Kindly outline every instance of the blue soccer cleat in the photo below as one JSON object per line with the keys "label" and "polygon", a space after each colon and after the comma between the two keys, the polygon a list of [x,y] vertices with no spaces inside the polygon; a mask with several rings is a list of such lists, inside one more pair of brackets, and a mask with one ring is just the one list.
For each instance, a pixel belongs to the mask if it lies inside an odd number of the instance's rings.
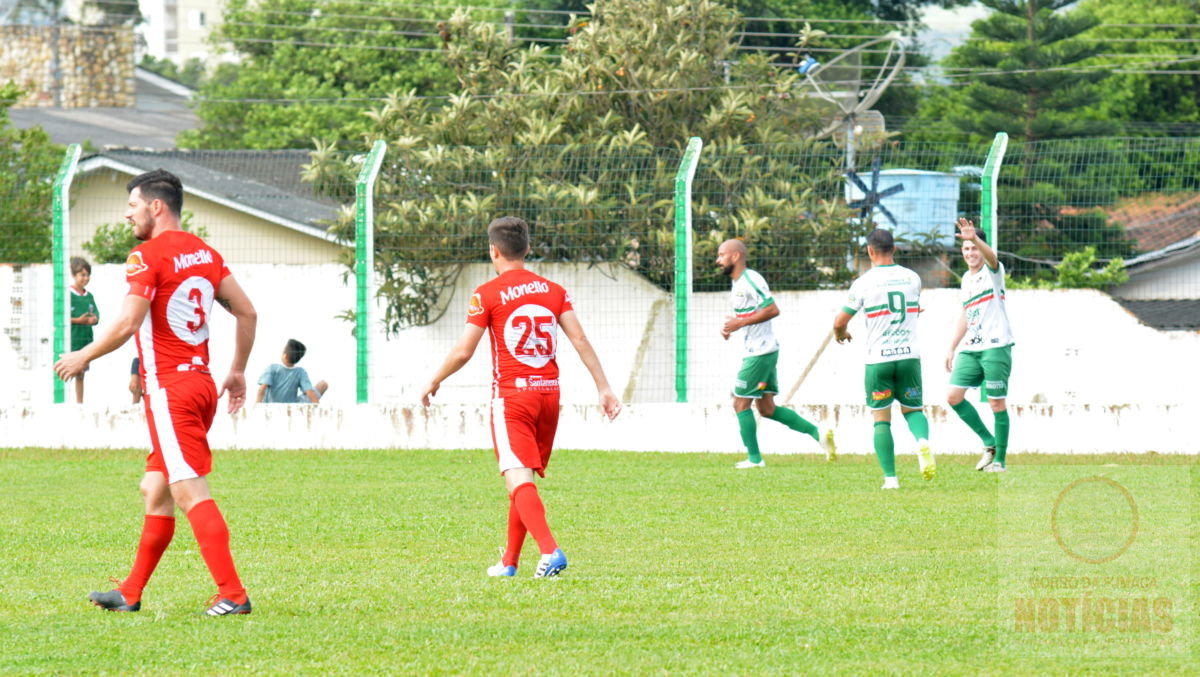
{"label": "blue soccer cleat", "polygon": [[568,567],[567,559],[561,549],[556,549],[553,553],[547,554],[543,554],[540,559],[534,577],[539,578],[556,576]]}

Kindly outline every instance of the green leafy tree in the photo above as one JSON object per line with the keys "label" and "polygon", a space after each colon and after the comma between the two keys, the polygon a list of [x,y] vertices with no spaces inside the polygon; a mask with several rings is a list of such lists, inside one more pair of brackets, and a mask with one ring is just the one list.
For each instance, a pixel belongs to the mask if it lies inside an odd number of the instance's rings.
{"label": "green leafy tree", "polygon": [[974,23],[968,41],[954,50],[945,62],[950,74],[969,84],[936,89],[922,104],[920,116],[909,128],[912,138],[929,139],[945,131],[922,128],[931,121],[946,120],[959,131],[958,138],[985,148],[996,132],[1007,132],[1012,142],[1001,179],[999,214],[1003,248],[1022,257],[1010,262],[1016,275],[1033,275],[1042,267],[1031,259],[1058,259],[1068,252],[1092,244],[1105,256],[1121,256],[1132,249],[1118,224],[1109,223],[1101,212],[1089,208],[1116,200],[1118,186],[1092,174],[1097,168],[1087,155],[1105,142],[1094,139],[1118,128],[1093,108],[1101,96],[1101,85],[1110,72],[1096,60],[1104,45],[1089,34],[1100,20],[1084,9],[1065,10],[1071,0],[980,0],[994,12]]}
{"label": "green leafy tree", "polygon": [[52,230],[52,192],[54,179],[63,154],[63,148],[50,142],[48,135],[39,127],[16,129],[10,123],[8,111],[22,95],[22,91],[13,84],[0,85],[0,262],[17,263],[49,262]]}
{"label": "green leafy tree", "polygon": [[355,0],[333,0],[316,4],[294,0],[229,0],[225,5],[223,21],[213,34],[214,41],[241,54],[240,64],[222,64],[199,89],[197,112],[203,127],[183,133],[177,141],[183,147],[260,149],[309,147],[315,139],[334,143],[359,137],[371,127],[363,112],[390,92],[413,90],[422,95],[442,95],[452,91],[454,80],[439,51],[442,44],[438,22],[448,16],[452,6],[472,2],[435,0],[420,5],[394,0],[365,3]]}
{"label": "green leafy tree", "polygon": [[1119,258],[1110,259],[1104,266],[1097,266],[1097,253],[1094,247],[1088,246],[1081,250],[1069,253],[1054,268],[1054,277],[1044,276],[1022,280],[1010,280],[1008,285],[1013,288],[1036,289],[1080,289],[1085,288],[1101,290],[1107,290],[1127,282],[1130,276],[1124,269],[1124,261]]}
{"label": "green leafy tree", "polygon": [[1105,57],[1112,73],[1098,88],[1100,96],[1094,107],[1102,117],[1121,122],[1129,131],[1141,136],[1170,134],[1173,123],[1200,123],[1200,78],[1195,65],[1200,58],[1200,42],[1196,42],[1196,25],[1200,24],[1200,5],[1194,2],[1155,2],[1148,0],[1128,0],[1118,3],[1099,0],[1085,0],[1079,7],[1092,13],[1104,23],[1089,31],[1095,40],[1120,39],[1108,41],[1105,52],[1116,56]]}
{"label": "green leafy tree", "polygon": [[[595,15],[573,21],[568,42],[557,59],[545,47],[511,44],[495,24],[473,22],[468,12],[459,10],[449,22],[445,57],[460,91],[441,106],[408,94],[397,94],[369,116],[373,127],[363,140],[387,139],[388,160],[377,191],[376,262],[390,330],[432,322],[443,310],[447,290],[466,262],[486,261],[486,238],[480,226],[499,214],[519,214],[533,225],[532,257],[541,260],[628,267],[667,289],[673,280],[672,184],[682,149],[691,135],[706,139],[704,170],[696,177],[697,286],[713,285],[718,276],[711,262],[717,243],[738,235],[755,248],[757,260],[778,260],[785,269],[770,271],[778,288],[807,288],[844,281],[848,244],[867,225],[852,223],[841,199],[838,154],[817,167],[803,167],[795,159],[811,155],[813,144],[801,140],[821,123],[810,101],[795,95],[796,74],[773,66],[768,56],[742,54],[730,73],[732,87],[714,87],[736,48],[740,22],[737,13],[712,0],[602,0],[593,4]],[[313,156],[307,178],[333,192],[358,170],[354,162],[325,144]],[[334,230],[347,239],[353,236],[353,221],[345,218]]]}

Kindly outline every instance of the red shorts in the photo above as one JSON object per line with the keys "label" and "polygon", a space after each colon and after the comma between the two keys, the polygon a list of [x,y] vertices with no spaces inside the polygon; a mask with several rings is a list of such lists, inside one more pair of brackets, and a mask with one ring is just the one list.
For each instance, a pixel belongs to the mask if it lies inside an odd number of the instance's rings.
{"label": "red shorts", "polygon": [[530,468],[542,476],[550,458],[560,411],[558,391],[546,392],[528,391],[493,399],[491,405],[491,424],[493,440],[500,473],[517,468]]}
{"label": "red shorts", "polygon": [[157,388],[151,387],[145,392],[145,406],[153,448],[147,459],[146,472],[162,472],[169,483],[205,476],[211,471],[212,459],[207,436],[216,412],[217,396],[214,382],[209,375],[192,372],[183,372],[160,379]]}

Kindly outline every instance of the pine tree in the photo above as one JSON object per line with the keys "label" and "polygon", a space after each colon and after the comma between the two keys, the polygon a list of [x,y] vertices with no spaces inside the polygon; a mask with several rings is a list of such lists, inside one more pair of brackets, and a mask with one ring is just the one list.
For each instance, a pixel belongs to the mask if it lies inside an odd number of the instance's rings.
{"label": "pine tree", "polygon": [[1004,130],[1013,139],[1027,142],[1103,134],[1115,129],[1111,122],[1083,116],[1080,111],[1095,103],[1100,95],[1096,84],[1108,76],[1108,70],[1088,61],[1101,52],[1102,44],[1081,35],[1099,23],[1095,16],[1084,11],[1059,12],[1075,0],[980,0],[995,11],[987,18],[974,22],[970,39],[946,60],[950,71],[962,73],[972,81],[956,98],[967,106],[950,120],[962,131],[987,137]]}

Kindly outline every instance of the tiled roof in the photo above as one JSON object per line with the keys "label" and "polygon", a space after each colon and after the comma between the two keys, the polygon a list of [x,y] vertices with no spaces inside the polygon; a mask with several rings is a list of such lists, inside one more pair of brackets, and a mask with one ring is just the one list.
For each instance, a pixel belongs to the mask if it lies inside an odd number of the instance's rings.
{"label": "tiled roof", "polygon": [[186,191],[207,193],[243,207],[324,231],[337,217],[340,201],[314,193],[312,184],[302,181],[303,166],[311,161],[311,152],[306,150],[244,151],[177,150],[164,151],[108,150],[84,158],[81,164],[95,158],[102,158],[143,171],[162,168],[181,177]]}

